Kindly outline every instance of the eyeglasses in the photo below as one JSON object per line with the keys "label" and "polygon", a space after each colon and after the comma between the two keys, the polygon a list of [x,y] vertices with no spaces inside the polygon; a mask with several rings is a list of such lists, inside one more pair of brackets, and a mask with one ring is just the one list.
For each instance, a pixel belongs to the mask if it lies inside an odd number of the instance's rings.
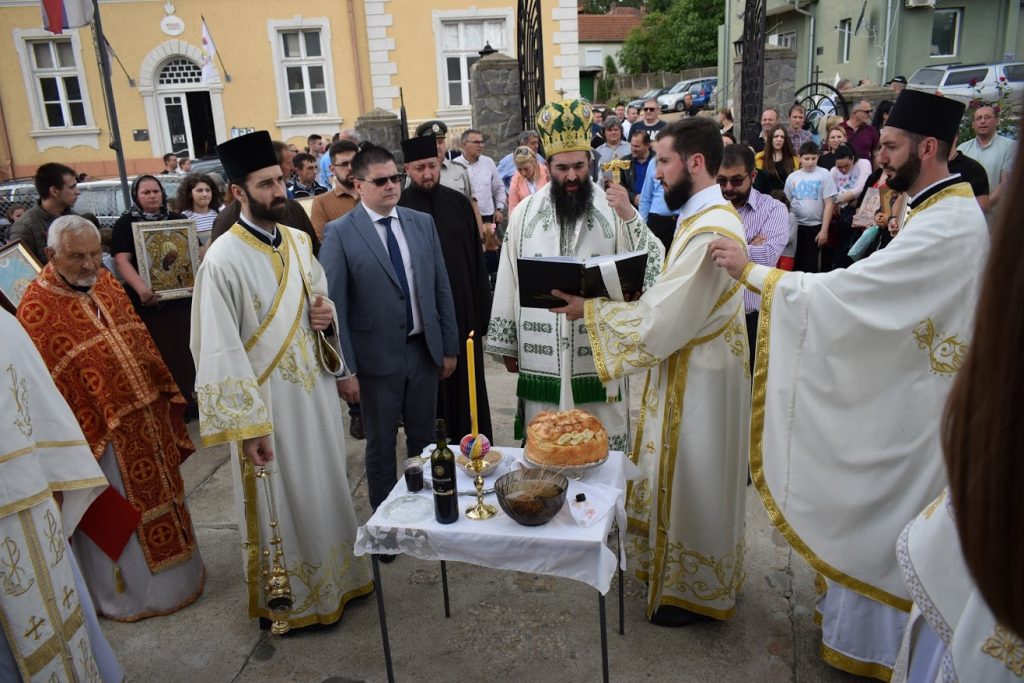
{"label": "eyeglasses", "polygon": [[376,178],[363,178],[357,179],[363,182],[367,182],[379,187],[383,187],[389,182],[397,185],[403,183],[406,177],[406,173],[398,173],[393,175]]}
{"label": "eyeglasses", "polygon": [[867,109],[862,109],[855,110],[853,111],[863,113],[867,114],[871,114],[873,109],[869,108]]}
{"label": "eyeglasses", "polygon": [[658,107],[644,107],[643,106],[642,111],[647,112],[651,112],[658,111]]}
{"label": "eyeglasses", "polygon": [[717,184],[723,187],[729,186],[739,187],[746,181],[748,176],[744,175],[739,176],[727,177],[721,176],[717,177]]}

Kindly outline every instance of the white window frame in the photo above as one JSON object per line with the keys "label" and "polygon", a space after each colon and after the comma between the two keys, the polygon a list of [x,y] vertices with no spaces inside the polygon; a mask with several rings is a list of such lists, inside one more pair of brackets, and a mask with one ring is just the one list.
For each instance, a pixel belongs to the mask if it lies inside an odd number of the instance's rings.
{"label": "white window frame", "polygon": [[[338,114],[337,98],[333,68],[332,39],[329,19],[325,17],[306,17],[296,16],[290,19],[268,20],[267,25],[273,63],[273,68],[278,106],[278,116],[275,124],[286,139],[294,137],[305,137],[315,132],[323,132],[325,126],[330,127],[340,126],[344,119]],[[284,57],[281,34],[290,31],[319,30],[327,101],[327,113],[291,116],[289,95],[285,75],[286,61]]]}
{"label": "white window frame", "polygon": [[[934,31],[934,22],[940,13],[948,13],[952,12],[956,17],[953,45],[953,52],[949,54],[931,55],[928,56],[933,59],[947,59],[958,56],[959,52],[962,26],[964,12],[963,8],[944,8],[942,9],[933,9],[933,24],[932,28]],[[931,45],[931,36],[929,36],[929,54]]]}
{"label": "white window frame", "polygon": [[[584,66],[590,66],[603,67],[604,57],[604,52],[603,48],[584,47]],[[592,60],[592,58],[596,53],[596,60]]]}
{"label": "white window frame", "polygon": [[[65,147],[86,146],[99,149],[99,130],[95,122],[84,67],[80,30],[68,30],[60,37],[41,29],[15,29],[12,33],[22,72],[32,125],[29,135],[36,140],[37,148],[41,152],[53,147]],[[30,43],[65,39],[70,38],[86,121],[84,126],[66,126],[58,128],[49,128],[39,89]]]}
{"label": "white window frame", "polygon": [[768,34],[766,42],[770,45],[791,49],[795,51],[795,47],[797,39],[797,32],[793,30],[785,32]]}
{"label": "white window frame", "polygon": [[841,51],[839,58],[838,63],[845,64],[850,62],[851,42],[853,29],[852,22],[852,18],[846,18],[839,21],[838,27],[839,37],[839,44]]}
{"label": "white window frame", "polygon": [[471,108],[467,94],[465,105],[452,107],[448,106],[447,77],[447,65],[443,42],[443,24],[492,20],[502,20],[504,24],[504,36],[505,44],[503,48],[494,47],[514,58],[518,57],[514,33],[514,13],[512,8],[496,9],[486,9],[470,8],[461,10],[433,11],[432,19],[435,42],[435,50],[437,86],[437,103],[436,116],[445,120],[451,125],[469,124]]}

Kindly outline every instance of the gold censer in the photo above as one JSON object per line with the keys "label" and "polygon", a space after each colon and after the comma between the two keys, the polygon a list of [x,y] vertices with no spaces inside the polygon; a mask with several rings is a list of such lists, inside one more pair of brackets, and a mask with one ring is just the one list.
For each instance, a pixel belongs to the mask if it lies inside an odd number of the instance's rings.
{"label": "gold censer", "polygon": [[288,619],[291,613],[294,601],[287,570],[285,565],[283,546],[280,534],[275,498],[270,478],[271,472],[264,467],[257,467],[254,475],[262,480],[269,510],[269,525],[271,529],[271,538],[269,542],[274,551],[265,548],[262,552],[264,558],[262,572],[265,582],[266,603],[272,619],[271,634],[282,635],[290,630]]}

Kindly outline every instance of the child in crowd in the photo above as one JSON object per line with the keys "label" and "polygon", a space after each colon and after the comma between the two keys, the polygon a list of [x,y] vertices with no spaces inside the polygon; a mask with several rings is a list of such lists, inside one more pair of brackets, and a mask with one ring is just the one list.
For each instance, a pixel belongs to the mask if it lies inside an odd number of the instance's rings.
{"label": "child in crowd", "polygon": [[817,166],[818,148],[813,142],[805,142],[799,149],[800,168],[786,178],[784,191],[798,222],[797,244],[794,270],[805,272],[823,272],[831,270],[831,251],[829,247],[829,231],[837,190],[829,172]]}
{"label": "child in crowd", "polygon": [[783,270],[790,271],[794,270],[795,257],[798,231],[798,225],[797,220],[790,207],[790,202],[783,190],[776,190],[771,192],[771,197],[779,201],[785,205],[788,212],[790,229],[788,241],[781,254],[777,263],[777,267]]}

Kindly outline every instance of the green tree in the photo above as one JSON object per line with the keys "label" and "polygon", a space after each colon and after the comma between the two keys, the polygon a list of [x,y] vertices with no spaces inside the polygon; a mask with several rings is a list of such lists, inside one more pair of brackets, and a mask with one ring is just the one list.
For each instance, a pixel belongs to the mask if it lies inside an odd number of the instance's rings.
{"label": "green tree", "polygon": [[[640,73],[658,71],[677,71],[685,69],[712,65],[716,63],[718,52],[718,27],[724,15],[726,0],[667,0],[668,8],[664,11],[652,12],[646,16],[641,26],[632,31],[623,46],[620,56],[621,65],[629,73]],[[648,5],[657,4],[652,1]]]}

